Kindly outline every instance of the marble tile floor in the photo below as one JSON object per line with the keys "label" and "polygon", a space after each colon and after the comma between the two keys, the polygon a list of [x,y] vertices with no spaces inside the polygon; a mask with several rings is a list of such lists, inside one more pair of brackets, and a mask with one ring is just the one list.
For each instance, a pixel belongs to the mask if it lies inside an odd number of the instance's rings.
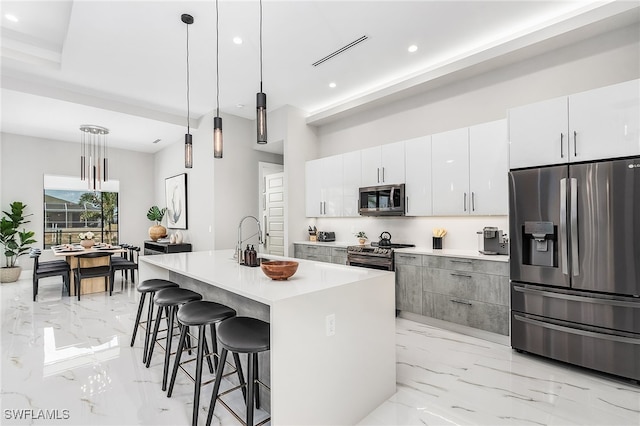
{"label": "marble tile floor", "polygon": [[[143,337],[139,334],[133,349],[129,343],[139,296],[134,287],[127,284],[122,292],[118,281],[112,298],[105,294],[84,295],[80,302],[61,295],[61,282],[55,277],[42,280],[38,303],[31,302],[31,280],[24,276],[19,282],[0,285],[1,328],[0,425],[189,425],[191,420],[193,384],[181,373],[172,397],[168,399],[161,389],[163,353],[157,350],[149,370],[141,362]],[[507,346],[398,318],[397,323],[397,393],[361,421],[359,425],[640,425],[640,387],[627,382],[539,358],[516,353]],[[225,408],[217,406],[213,425],[239,425]],[[200,408],[199,425],[205,424],[212,384],[203,387]],[[239,391],[228,402],[242,413],[243,404]],[[260,412],[257,421],[267,415]]]}

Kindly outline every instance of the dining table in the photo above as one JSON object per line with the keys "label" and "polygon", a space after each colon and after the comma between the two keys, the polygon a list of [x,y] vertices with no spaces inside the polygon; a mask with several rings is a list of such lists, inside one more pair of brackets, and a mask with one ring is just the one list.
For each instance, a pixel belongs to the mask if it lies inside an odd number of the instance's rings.
{"label": "dining table", "polygon": [[[72,270],[78,267],[78,262],[77,256],[84,254],[95,252],[107,252],[113,255],[127,252],[127,250],[121,246],[101,243],[98,243],[93,246],[88,248],[84,247],[79,244],[64,244],[51,247],[54,257],[64,257],[69,264]],[[81,288],[81,294],[86,294],[104,292],[105,290],[104,278],[91,278],[83,280]],[[90,259],[86,262],[91,266],[102,266],[108,264],[108,257]],[[76,295],[75,290],[75,278],[73,272],[70,277],[70,290],[71,296]]]}

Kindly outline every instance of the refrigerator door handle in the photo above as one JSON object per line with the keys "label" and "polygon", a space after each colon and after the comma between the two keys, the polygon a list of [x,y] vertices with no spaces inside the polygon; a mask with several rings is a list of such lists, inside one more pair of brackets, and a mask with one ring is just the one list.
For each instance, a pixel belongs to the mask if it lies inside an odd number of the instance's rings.
{"label": "refrigerator door handle", "polygon": [[562,272],[565,276],[569,274],[568,267],[568,262],[567,219],[567,179],[563,177],[560,181],[560,233],[559,238],[561,253]]}
{"label": "refrigerator door handle", "polygon": [[572,258],[572,272],[574,276],[579,276],[579,266],[578,223],[578,215],[577,184],[577,178],[571,178],[570,181],[571,186],[570,191],[571,202],[570,215],[571,250]]}

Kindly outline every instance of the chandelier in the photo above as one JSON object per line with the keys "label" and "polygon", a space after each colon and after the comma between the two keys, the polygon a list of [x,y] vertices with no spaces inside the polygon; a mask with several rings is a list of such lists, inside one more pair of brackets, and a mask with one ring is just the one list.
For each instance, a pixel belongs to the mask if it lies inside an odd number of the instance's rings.
{"label": "chandelier", "polygon": [[109,129],[100,126],[92,125],[80,125],[81,137],[81,180],[87,180],[89,189],[94,191],[101,188],[101,182],[108,180],[108,163],[107,136],[109,133]]}

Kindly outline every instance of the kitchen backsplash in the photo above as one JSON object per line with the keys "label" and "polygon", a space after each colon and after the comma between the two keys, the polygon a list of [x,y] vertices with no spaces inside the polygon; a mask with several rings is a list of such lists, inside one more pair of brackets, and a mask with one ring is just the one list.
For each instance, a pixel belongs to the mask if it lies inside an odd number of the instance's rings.
{"label": "kitchen backsplash", "polygon": [[432,247],[432,228],[444,228],[448,231],[443,239],[443,248],[449,249],[474,250],[478,248],[478,237],[476,232],[481,230],[486,226],[496,226],[508,235],[508,216],[476,216],[472,217],[401,217],[383,218],[379,217],[347,218],[307,218],[308,225],[317,227],[318,231],[335,231],[337,242],[353,242],[357,245],[357,238],[353,235],[360,231],[364,231],[371,242],[377,241],[383,231],[389,232],[392,236],[392,242],[414,244],[419,247]]}

